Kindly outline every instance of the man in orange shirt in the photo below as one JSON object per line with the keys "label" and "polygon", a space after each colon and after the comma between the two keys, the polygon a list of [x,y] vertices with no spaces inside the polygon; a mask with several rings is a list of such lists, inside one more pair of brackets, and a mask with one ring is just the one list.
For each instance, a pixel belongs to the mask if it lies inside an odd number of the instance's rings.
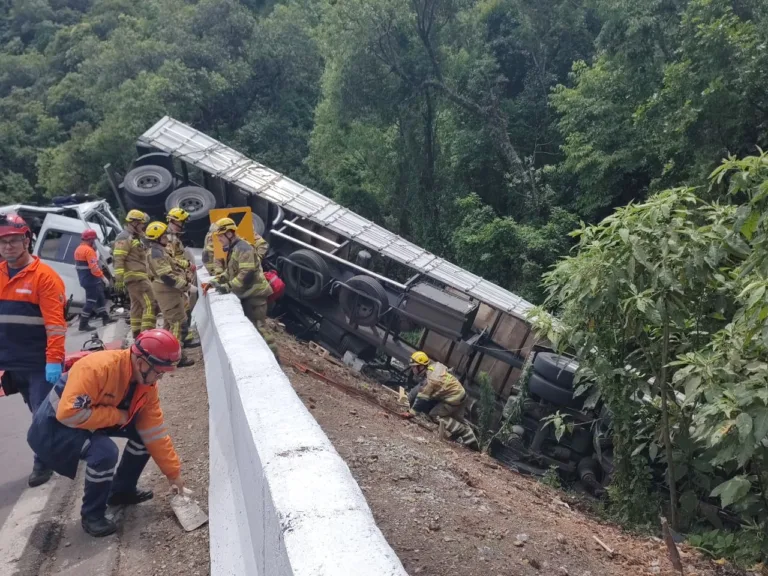
{"label": "man in orange shirt", "polygon": [[[30,254],[31,232],[25,221],[17,215],[0,215],[0,255],[4,261],[0,265],[0,370],[4,371],[3,381],[18,389],[31,411],[35,412],[61,374],[65,353],[65,338],[67,327],[63,312],[66,300],[64,283],[53,269]],[[31,487],[39,486],[51,479],[52,471],[36,456],[28,482]]]}
{"label": "man in orange shirt", "polygon": [[89,324],[89,320],[94,313],[102,320],[104,326],[115,321],[109,315],[106,310],[106,300],[104,288],[104,274],[99,266],[98,257],[94,247],[97,235],[95,230],[89,229],[83,232],[81,236],[81,243],[75,251],[74,257],[80,285],[86,292],[86,301],[80,315],[79,331],[92,331],[97,329]]}
{"label": "man in orange shirt", "polygon": [[[180,462],[164,422],[156,384],[165,373],[174,371],[181,357],[181,345],[169,331],[162,329],[150,329],[139,334],[129,349],[99,351],[83,358],[61,377],[35,415],[27,438],[31,447],[47,465],[60,474],[74,479],[80,459],[86,462],[84,495],[81,510],[81,525],[87,533],[98,538],[115,532],[116,524],[105,516],[107,505],[126,505],[137,504],[153,497],[152,491],[137,489],[138,480],[151,455],[174,489],[181,492],[184,486]],[[118,449],[110,436],[129,438],[118,467]]]}

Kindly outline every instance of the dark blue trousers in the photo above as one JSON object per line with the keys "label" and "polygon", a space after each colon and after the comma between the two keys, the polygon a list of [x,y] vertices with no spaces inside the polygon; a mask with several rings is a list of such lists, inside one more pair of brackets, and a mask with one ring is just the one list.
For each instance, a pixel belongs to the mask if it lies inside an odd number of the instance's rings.
{"label": "dark blue trousers", "polygon": [[94,315],[99,316],[106,312],[106,297],[103,283],[99,282],[98,284],[90,284],[83,287],[86,293],[86,301],[82,310],[81,315],[83,318],[87,319]]}
{"label": "dark blue trousers", "polygon": [[[52,388],[51,384],[47,382],[44,369],[37,370],[15,370],[9,371],[11,377],[14,383],[18,388],[20,393],[33,415],[46,397]],[[44,470],[46,467],[40,460],[36,454],[34,460],[34,470]]]}
{"label": "dark blue trousers", "polygon": [[[112,493],[135,492],[138,480],[150,456],[133,424],[129,424],[125,429],[113,428],[100,430],[92,434],[90,442],[84,446],[81,458],[86,461],[84,494],[81,510],[82,516],[102,516],[106,510],[108,497]],[[111,437],[120,437],[129,438],[118,467],[119,449]]]}

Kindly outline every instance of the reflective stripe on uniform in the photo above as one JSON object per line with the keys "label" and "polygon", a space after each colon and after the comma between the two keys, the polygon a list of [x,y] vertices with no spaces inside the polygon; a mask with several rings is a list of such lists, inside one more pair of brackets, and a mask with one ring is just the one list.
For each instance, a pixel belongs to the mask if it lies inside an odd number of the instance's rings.
{"label": "reflective stripe on uniform", "polygon": [[99,472],[89,467],[86,467],[85,474],[85,479],[90,482],[99,483],[107,482],[112,481],[115,472],[117,468],[116,466],[109,470]]}
{"label": "reflective stripe on uniform", "polygon": [[50,391],[48,395],[48,399],[51,404],[53,408],[54,412],[56,412],[58,408],[60,400],[60,397],[55,388]]}
{"label": "reflective stripe on uniform", "polygon": [[61,420],[61,423],[67,426],[71,427],[75,427],[79,424],[82,424],[92,417],[92,409],[86,408],[87,409],[82,409],[71,417]]}
{"label": "reflective stripe on uniform", "polygon": [[16,315],[0,314],[0,323],[11,323],[15,324],[36,325],[44,325],[44,319],[41,317],[37,317],[20,315]]}
{"label": "reflective stripe on uniform", "polygon": [[148,455],[149,453],[145,446],[136,442],[132,440],[129,440],[125,447],[125,451],[133,455],[139,456]]}
{"label": "reflective stripe on uniform", "polygon": [[138,430],[139,435],[145,445],[149,444],[149,443],[167,436],[168,435],[166,427],[164,423],[163,423],[152,428],[144,430]]}

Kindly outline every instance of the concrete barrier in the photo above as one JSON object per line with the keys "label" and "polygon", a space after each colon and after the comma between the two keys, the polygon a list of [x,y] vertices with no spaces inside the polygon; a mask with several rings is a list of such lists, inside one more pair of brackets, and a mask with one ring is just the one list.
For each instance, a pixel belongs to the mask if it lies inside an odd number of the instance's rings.
{"label": "concrete barrier", "polygon": [[[194,313],[203,348],[210,408],[210,473],[209,504],[212,576],[408,576],[401,563],[378,529],[363,495],[343,460],[295,393],[261,336],[244,316],[237,297],[212,293],[200,299]],[[200,281],[207,281],[207,274],[200,270]]]}

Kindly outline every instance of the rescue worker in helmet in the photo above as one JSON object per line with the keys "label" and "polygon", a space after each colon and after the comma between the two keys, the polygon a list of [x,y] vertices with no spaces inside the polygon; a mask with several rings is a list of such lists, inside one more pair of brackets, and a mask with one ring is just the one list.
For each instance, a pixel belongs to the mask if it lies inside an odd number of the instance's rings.
{"label": "rescue worker in helmet", "polygon": [[224,272],[226,264],[225,260],[217,259],[214,253],[214,235],[218,228],[217,224],[215,222],[210,225],[209,230],[205,237],[202,257],[203,265],[212,277],[220,275]]}
{"label": "rescue worker in helmet", "polygon": [[[168,226],[164,223],[158,221],[148,224],[145,234],[150,244],[147,259],[149,273],[152,278],[152,289],[164,318],[165,327],[186,347],[192,347],[199,346],[199,341],[195,341],[190,334],[187,321],[186,300],[190,285],[185,270],[176,259],[172,258],[167,250],[169,239],[167,234]],[[192,360],[183,355],[179,366],[185,366],[195,364]]]}
{"label": "rescue worker in helmet", "polygon": [[81,243],[75,251],[74,257],[80,285],[85,290],[86,300],[80,316],[79,331],[92,331],[97,328],[89,324],[89,320],[94,314],[102,320],[103,326],[116,321],[109,316],[106,307],[106,299],[104,287],[104,275],[99,265],[97,253],[94,248],[97,235],[95,230],[87,229],[81,235]]}
{"label": "rescue worker in helmet", "polygon": [[[31,232],[25,221],[17,215],[0,215],[0,255],[4,261],[0,265],[0,371],[4,371],[2,378],[4,387],[16,388],[33,414],[44,401],[52,386],[60,377],[65,357],[65,340],[67,325],[64,312],[66,295],[64,283],[56,272],[37,257],[30,254]],[[33,469],[27,481],[30,487],[42,485],[52,477],[52,470],[35,454]]]}
{"label": "rescue worker in helmet", "polygon": [[189,285],[189,290],[187,294],[185,307],[187,315],[187,323],[190,328],[190,341],[195,342],[199,341],[192,325],[192,318],[191,314],[197,302],[196,268],[193,260],[188,257],[182,240],[185,224],[190,215],[187,211],[179,207],[175,207],[167,212],[168,229],[166,233],[168,240],[166,248],[169,254],[185,271]]}
{"label": "rescue worker in helmet", "polygon": [[411,406],[409,412],[402,416],[409,418],[415,416],[419,413],[423,413],[440,423],[440,434],[445,438],[455,438],[460,442],[471,447],[477,448],[477,440],[471,428],[465,418],[465,412],[469,397],[460,381],[450,373],[446,366],[437,362],[431,362],[427,354],[422,351],[412,353],[409,365],[411,373],[422,382],[417,386],[415,398],[411,397]]}
{"label": "rescue worker in helmet", "polygon": [[[107,505],[133,505],[153,498],[152,491],[138,489],[137,482],[151,455],[173,489],[182,492],[184,485],[181,474],[181,465],[165,424],[158,394],[157,384],[163,375],[175,369],[181,357],[181,348],[177,339],[167,330],[153,329],[140,333],[129,349],[97,351],[76,362],[69,372],[62,375],[35,414],[27,436],[29,445],[47,465],[61,475],[74,479],[81,459],[86,461],[85,484],[81,510],[81,524],[85,532],[97,538],[116,532],[116,524],[105,516]],[[128,440],[118,467],[118,447],[109,437],[122,437]]]}
{"label": "rescue worker in helmet", "polygon": [[245,315],[254,325],[277,358],[278,352],[273,340],[265,328],[265,322],[267,315],[267,299],[272,294],[272,290],[263,273],[261,262],[267,250],[267,242],[259,236],[255,247],[236,234],[237,226],[231,218],[222,218],[216,222],[217,229],[214,233],[221,243],[227,255],[225,272],[211,280],[210,286],[221,293],[233,293],[240,299]]}
{"label": "rescue worker in helmet", "polygon": [[147,252],[142,238],[150,218],[144,213],[136,209],[128,211],[125,221],[126,225],[123,231],[116,238],[113,253],[115,272],[115,289],[119,291],[127,290],[131,300],[130,319],[131,330],[134,338],[143,330],[154,328],[156,324],[154,297],[147,270]]}

